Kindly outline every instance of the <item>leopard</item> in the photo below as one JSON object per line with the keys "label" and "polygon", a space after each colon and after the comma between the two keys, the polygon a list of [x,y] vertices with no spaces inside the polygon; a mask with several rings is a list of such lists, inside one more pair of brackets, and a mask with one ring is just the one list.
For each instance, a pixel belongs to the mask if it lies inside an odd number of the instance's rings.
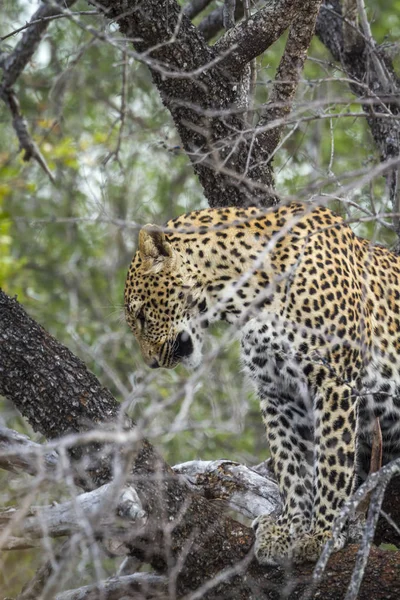
{"label": "leopard", "polygon": [[162,227],[150,224],[140,228],[137,249],[127,273],[124,300],[126,319],[138,343],[145,363],[151,368],[175,368],[179,363],[191,369],[201,366],[206,329],[215,321],[225,321],[240,332],[243,369],[252,381],[259,399],[270,454],[282,501],[280,514],[261,515],[254,521],[256,558],[263,566],[316,561],[329,539],[334,551],[342,549],[347,541],[346,531],[332,537],[332,527],[346,502],[368,472],[373,435],[378,419],[382,437],[383,463],[400,456],[400,258],[384,247],[357,236],[346,222],[322,203],[288,202],[269,209],[228,207],[204,209],[183,214]]}

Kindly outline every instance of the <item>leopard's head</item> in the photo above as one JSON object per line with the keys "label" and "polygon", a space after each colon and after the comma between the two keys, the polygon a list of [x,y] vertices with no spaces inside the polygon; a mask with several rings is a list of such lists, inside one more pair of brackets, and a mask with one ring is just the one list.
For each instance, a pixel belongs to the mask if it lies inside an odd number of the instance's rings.
{"label": "leopard's head", "polygon": [[173,368],[180,362],[192,368],[201,364],[202,330],[207,324],[205,319],[206,303],[201,297],[201,285],[196,276],[196,272],[190,265],[181,249],[170,242],[162,229],[154,225],[147,225],[140,230],[138,248],[128,271],[125,289],[125,312],[127,321],[137,340],[146,364],[152,368],[162,367]]}

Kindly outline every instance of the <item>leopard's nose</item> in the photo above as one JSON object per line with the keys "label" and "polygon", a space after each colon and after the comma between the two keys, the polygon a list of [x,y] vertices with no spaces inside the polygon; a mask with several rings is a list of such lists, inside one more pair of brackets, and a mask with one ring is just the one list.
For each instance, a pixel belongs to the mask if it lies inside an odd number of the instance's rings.
{"label": "leopard's nose", "polygon": [[160,367],[160,365],[157,359],[155,358],[154,358],[149,361],[148,365],[151,369],[155,369]]}

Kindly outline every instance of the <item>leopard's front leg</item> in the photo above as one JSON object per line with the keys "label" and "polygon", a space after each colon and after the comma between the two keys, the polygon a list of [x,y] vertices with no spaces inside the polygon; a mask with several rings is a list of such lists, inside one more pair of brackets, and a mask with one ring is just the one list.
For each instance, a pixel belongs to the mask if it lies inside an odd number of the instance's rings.
{"label": "leopard's front leg", "polygon": [[313,474],[313,431],[306,404],[302,399],[299,388],[288,386],[284,391],[271,384],[268,388],[267,398],[262,399],[261,406],[268,442],[283,503],[283,511],[279,516],[263,515],[254,520],[253,526],[256,532],[255,553],[259,562],[263,564],[277,564],[291,560],[295,541],[310,529],[312,514]]}
{"label": "leopard's front leg", "polygon": [[[317,391],[314,402],[315,424],[314,495],[311,527],[307,534],[299,537],[293,550],[293,558],[294,562],[317,561],[324,545],[332,536],[332,525],[346,500],[350,498],[353,491],[356,478],[355,467],[357,424],[357,397],[350,385],[331,378],[325,378],[323,387]],[[334,550],[340,550],[346,542],[346,537],[344,533],[334,542]]]}

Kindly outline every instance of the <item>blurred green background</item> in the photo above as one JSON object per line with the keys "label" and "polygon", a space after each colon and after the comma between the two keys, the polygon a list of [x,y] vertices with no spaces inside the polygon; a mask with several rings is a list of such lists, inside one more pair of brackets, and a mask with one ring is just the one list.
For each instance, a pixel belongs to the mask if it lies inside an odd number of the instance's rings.
{"label": "blurred green background", "polygon": [[[227,458],[255,465],[268,456],[256,399],[241,373],[237,345],[224,327],[216,327],[208,345],[219,350],[218,359],[206,365],[203,374],[189,374],[184,370],[150,372],[144,366],[133,338],[125,324],[122,311],[124,278],[135,247],[138,226],[148,222],[161,223],[183,212],[207,206],[201,188],[181,147],[168,112],[164,109],[146,68],[65,18],[52,22],[42,43],[15,87],[31,133],[57,180],[53,185],[35,162],[23,163],[10,116],[3,105],[0,118],[0,287],[20,301],[31,316],[80,357],[119,400],[127,402],[129,412],[171,465],[197,458],[208,459]],[[293,112],[301,118],[287,127],[284,142],[275,159],[278,192],[304,198],[313,193],[326,194],[333,208],[352,218],[362,214],[362,209],[390,211],[382,177],[361,188],[352,172],[363,168],[367,170],[380,161],[365,120],[357,116],[361,110],[322,44],[316,38],[312,44]],[[398,67],[396,42],[400,34],[400,1],[376,0],[367,4],[375,40],[390,47]],[[0,589],[14,595],[32,574],[37,560],[37,552],[5,552],[0,559]],[[265,103],[284,44],[283,38],[257,61],[258,75],[255,107]],[[26,23],[37,4],[23,0],[14,0],[1,6],[0,38]],[[0,472],[1,505],[14,505],[29,488],[31,479]],[[390,245],[396,240],[391,230],[373,221],[354,226],[356,232]],[[7,400],[1,402],[0,422],[28,434],[40,441]],[[115,33],[99,16],[82,15],[75,18],[86,25]],[[43,486],[35,490],[35,504],[47,503],[55,492]],[[21,33],[2,40],[2,51],[11,50],[21,37]],[[88,10],[87,2],[78,2],[72,10]],[[356,208],[335,200],[335,196],[356,203]],[[121,106],[126,105],[126,116],[121,128]]]}

